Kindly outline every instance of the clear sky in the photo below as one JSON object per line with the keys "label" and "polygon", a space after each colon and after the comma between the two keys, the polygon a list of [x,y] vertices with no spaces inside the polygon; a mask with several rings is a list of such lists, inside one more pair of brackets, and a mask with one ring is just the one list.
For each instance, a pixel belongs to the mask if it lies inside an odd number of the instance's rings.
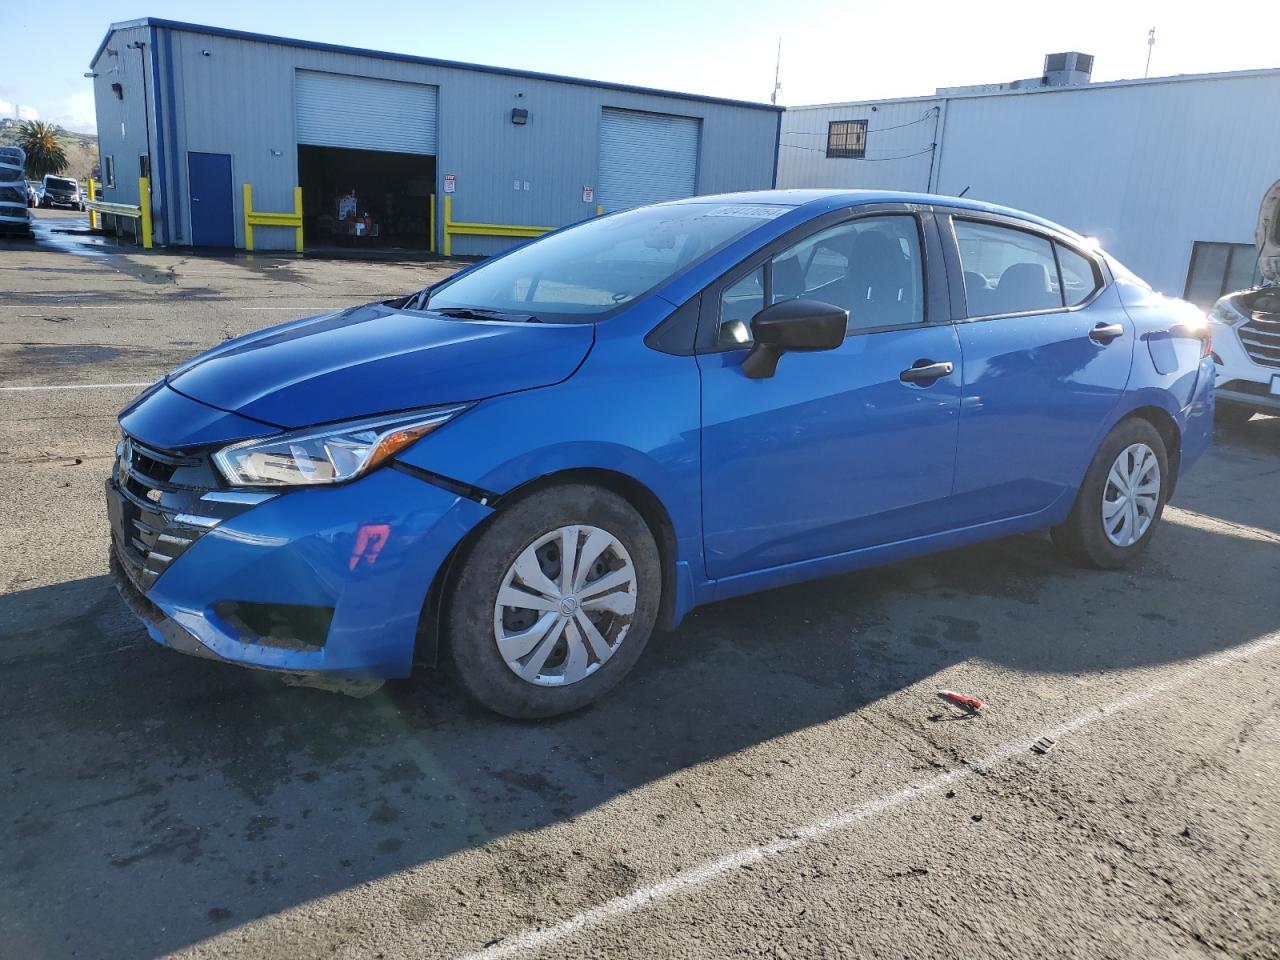
{"label": "clear sky", "polygon": [[975,0],[921,3],[908,0],[614,0],[364,0],[218,0],[63,0],[50,4],[0,0],[5,52],[0,59],[0,116],[35,116],[81,130],[94,129],[93,98],[84,72],[109,23],[148,15],[299,38],[758,101],[770,98],[778,38],[782,38],[782,105],[926,94],[941,86],[997,82],[1039,75],[1044,53],[1077,50],[1095,55],[1095,81],[1143,76],[1149,27],[1157,28],[1151,76],[1280,66],[1269,0],[1079,0],[1051,3],[1034,0]]}

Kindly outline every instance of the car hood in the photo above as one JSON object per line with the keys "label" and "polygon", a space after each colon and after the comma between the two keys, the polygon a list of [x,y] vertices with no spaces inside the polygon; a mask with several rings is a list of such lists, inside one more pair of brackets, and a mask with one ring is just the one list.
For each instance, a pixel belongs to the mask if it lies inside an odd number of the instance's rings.
{"label": "car hood", "polygon": [[297,427],[389,412],[471,400],[554,384],[568,378],[587,356],[594,339],[594,325],[491,322],[456,319],[429,313],[399,311],[382,304],[372,304],[296,321],[232,340],[198,356],[168,376],[171,388],[202,403],[276,426]]}

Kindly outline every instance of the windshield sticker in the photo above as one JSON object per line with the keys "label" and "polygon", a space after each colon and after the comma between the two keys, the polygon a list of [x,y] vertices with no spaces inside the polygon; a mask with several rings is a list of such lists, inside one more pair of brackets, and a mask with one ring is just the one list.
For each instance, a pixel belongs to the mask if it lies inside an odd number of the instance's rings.
{"label": "windshield sticker", "polygon": [[733,217],[763,219],[772,219],[781,215],[792,209],[791,207],[781,206],[747,205],[725,205],[712,208],[703,215],[709,217]]}

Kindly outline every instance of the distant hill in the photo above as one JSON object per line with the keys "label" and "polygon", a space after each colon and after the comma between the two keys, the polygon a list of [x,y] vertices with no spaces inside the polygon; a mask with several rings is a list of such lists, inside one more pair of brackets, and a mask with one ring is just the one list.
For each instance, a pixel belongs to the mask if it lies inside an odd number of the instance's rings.
{"label": "distant hill", "polygon": [[[69,166],[63,175],[86,181],[92,172],[96,174],[99,162],[97,135],[77,133],[61,130],[58,138],[67,156]],[[5,125],[0,120],[0,146],[17,145],[19,129],[16,124]]]}

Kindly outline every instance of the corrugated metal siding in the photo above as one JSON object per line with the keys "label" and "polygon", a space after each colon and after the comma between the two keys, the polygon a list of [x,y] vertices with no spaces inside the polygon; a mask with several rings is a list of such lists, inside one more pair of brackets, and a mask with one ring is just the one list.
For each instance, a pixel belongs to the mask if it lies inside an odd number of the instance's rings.
{"label": "corrugated metal siding", "polygon": [[[186,198],[186,151],[231,153],[235,191],[237,244],[243,243],[239,184],[252,183],[255,206],[265,210],[290,210],[298,174],[293,83],[298,70],[369,77],[437,88],[437,177],[456,175],[453,211],[455,220],[554,227],[593,216],[599,197],[599,126],[603,107],[687,116],[699,120],[701,139],[697,192],[706,193],[769,188],[773,177],[777,114],[773,111],[350,54],[171,30],[179,133],[170,149],[178,159],[179,197]],[[457,237],[453,250],[460,255],[489,255],[510,246],[511,241],[493,237]],[[254,243],[260,249],[293,249],[293,232],[282,228],[257,228]],[[513,106],[529,110],[528,124],[516,127],[509,119]],[[595,199],[584,200],[585,186],[593,187]]]}
{"label": "corrugated metal siding", "polygon": [[430,155],[436,154],[437,89],[433,86],[299,70],[295,80],[295,128],[298,143]]}
{"label": "corrugated metal siding", "polygon": [[[828,108],[805,108],[790,110],[783,114],[778,166],[778,188],[812,188],[845,187],[925,191],[929,189],[930,153],[939,121],[935,114],[939,99],[883,104],[857,104]],[[828,128],[832,121],[867,120],[866,159],[831,158],[826,155]]]}
{"label": "corrugated metal siding", "polygon": [[1182,296],[1194,241],[1252,243],[1261,195],[1275,179],[1280,148],[1280,122],[1262,120],[1257,104],[1280,103],[1280,75],[1065,91],[1060,93],[965,99],[951,102],[939,167],[938,192],[955,193],[970,185],[969,196],[1030,210],[1098,239],[1110,252],[1163,293]]}
{"label": "corrugated metal siding", "polygon": [[[134,204],[138,202],[139,157],[147,153],[148,118],[143,105],[154,102],[149,63],[138,50],[129,48],[128,44],[149,39],[145,28],[136,27],[116,31],[108,48],[93,66],[98,75],[94,78],[95,104],[100,157],[113,156],[115,172],[115,187],[103,185],[102,198],[111,202]],[[113,82],[121,85],[123,98],[119,100],[111,89]],[[132,231],[132,222],[124,221],[126,230]]]}
{"label": "corrugated metal siding", "polygon": [[[1252,243],[1261,195],[1275,178],[1280,151],[1280,123],[1262,118],[1257,104],[1280,102],[1280,75],[1258,75],[952,98],[946,100],[934,175],[935,192],[955,195],[969,187],[966,196],[1032,211],[1100,240],[1105,248],[1164,293],[1182,296],[1194,241]],[[825,132],[827,121],[870,115],[868,151],[870,157],[877,124],[905,123],[931,105],[926,101],[868,104],[788,111],[784,116],[778,186],[818,186],[926,190],[928,156],[892,164],[829,159],[793,148],[797,131]],[[911,142],[929,142],[931,123],[891,131],[898,136],[920,129]]]}
{"label": "corrugated metal siding", "polygon": [[691,196],[696,193],[698,160],[699,124],[696,119],[606,108],[602,110],[600,126],[599,202],[607,212]]}

